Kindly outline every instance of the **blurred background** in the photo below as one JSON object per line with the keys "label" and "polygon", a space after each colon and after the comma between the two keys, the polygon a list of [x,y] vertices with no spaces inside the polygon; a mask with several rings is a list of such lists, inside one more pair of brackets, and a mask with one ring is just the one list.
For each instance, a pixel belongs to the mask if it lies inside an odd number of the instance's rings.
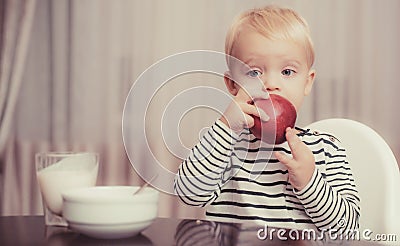
{"label": "blurred background", "polygon": [[[190,50],[210,50],[223,52],[225,34],[233,18],[244,10],[273,3],[292,8],[298,11],[309,23],[315,45],[317,75],[312,95],[308,97],[299,114],[298,125],[303,126],[321,119],[339,117],[357,120],[373,128],[386,140],[399,160],[400,156],[400,130],[397,122],[400,118],[399,99],[400,84],[395,73],[400,66],[400,0],[335,0],[276,1],[208,0],[196,1],[174,0],[169,1],[155,0],[140,1],[136,0],[0,0],[0,183],[0,215],[14,215],[43,214],[35,175],[34,154],[41,151],[60,150],[93,151],[100,153],[100,169],[98,185],[138,185],[144,182],[135,172],[125,153],[121,130],[124,103],[131,87],[142,72],[161,59],[174,54]],[[169,153],[158,133],[162,111],[169,99],[186,88],[207,84],[225,91],[222,77],[206,74],[189,74],[172,80],[157,93],[157,97],[149,112],[149,129],[155,128],[148,137],[153,152],[169,170],[176,171],[181,160]],[[197,141],[200,130],[214,122],[219,115],[214,112],[198,109],[184,116],[178,130],[183,145],[190,147]],[[174,195],[162,194],[159,215],[167,217],[202,217],[202,209],[184,207]],[[142,153],[140,147],[132,152]],[[142,164],[148,160],[144,154]],[[375,163],[365,163],[366,168]],[[143,120],[139,114],[137,120]],[[138,147],[142,142],[138,138]]]}

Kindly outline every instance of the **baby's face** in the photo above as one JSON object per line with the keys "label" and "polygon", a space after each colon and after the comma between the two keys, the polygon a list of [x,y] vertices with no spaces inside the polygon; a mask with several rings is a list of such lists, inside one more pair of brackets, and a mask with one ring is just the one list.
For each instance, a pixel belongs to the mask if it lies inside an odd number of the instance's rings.
{"label": "baby's face", "polygon": [[293,41],[285,40],[270,40],[257,32],[252,30],[243,30],[236,41],[234,46],[232,55],[248,66],[241,66],[236,63],[231,67],[231,77],[245,88],[258,88],[267,91],[271,94],[277,94],[282,96],[289,100],[299,110],[305,96],[309,94],[314,80],[314,71],[308,68],[305,49],[300,45]]}

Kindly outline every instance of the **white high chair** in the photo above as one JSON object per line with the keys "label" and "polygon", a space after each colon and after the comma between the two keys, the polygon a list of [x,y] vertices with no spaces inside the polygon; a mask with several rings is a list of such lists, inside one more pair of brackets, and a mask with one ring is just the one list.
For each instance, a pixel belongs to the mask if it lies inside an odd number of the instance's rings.
{"label": "white high chair", "polygon": [[382,234],[397,234],[397,243],[399,243],[400,237],[400,176],[398,164],[390,148],[380,135],[369,127],[363,124],[352,120],[336,118],[323,120],[312,123],[306,127],[316,130],[329,133],[338,138],[347,151],[348,159],[352,169],[361,200],[360,232],[366,229],[371,230],[374,236],[378,233]]}

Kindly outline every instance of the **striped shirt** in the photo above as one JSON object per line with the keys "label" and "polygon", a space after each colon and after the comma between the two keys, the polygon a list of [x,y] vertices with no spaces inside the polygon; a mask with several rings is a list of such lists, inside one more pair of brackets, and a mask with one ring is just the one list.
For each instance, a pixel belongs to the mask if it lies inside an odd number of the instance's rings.
{"label": "striped shirt", "polygon": [[226,222],[240,222],[251,221],[265,223],[272,226],[286,228],[327,230],[332,229],[351,230],[358,229],[360,209],[359,205],[360,201],[350,166],[346,158],[346,152],[337,139],[329,134],[298,128],[300,138],[310,149],[314,153],[316,167],[311,179],[304,189],[299,191],[295,190],[288,181],[288,172],[286,167],[274,158],[273,152],[278,151],[291,156],[291,152],[287,142],[275,146],[265,143],[254,137],[247,128],[238,135],[234,133],[225,124],[218,120],[192,149],[189,155],[182,163],[175,178],[174,187],[176,192],[184,203],[194,206],[207,206],[206,215],[208,219]]}

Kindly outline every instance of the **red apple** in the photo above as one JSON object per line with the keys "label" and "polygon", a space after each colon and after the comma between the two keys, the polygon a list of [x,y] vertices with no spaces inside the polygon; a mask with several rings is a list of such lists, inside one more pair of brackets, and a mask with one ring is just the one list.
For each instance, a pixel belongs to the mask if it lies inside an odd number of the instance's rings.
{"label": "red apple", "polygon": [[261,121],[259,117],[253,115],[254,121],[254,126],[250,130],[254,136],[270,144],[280,144],[286,141],[285,132],[287,127],[294,127],[297,116],[296,110],[293,104],[283,97],[275,94],[271,94],[269,99],[263,99],[255,100],[254,104],[260,109],[265,111],[265,113],[271,118],[267,121]]}

